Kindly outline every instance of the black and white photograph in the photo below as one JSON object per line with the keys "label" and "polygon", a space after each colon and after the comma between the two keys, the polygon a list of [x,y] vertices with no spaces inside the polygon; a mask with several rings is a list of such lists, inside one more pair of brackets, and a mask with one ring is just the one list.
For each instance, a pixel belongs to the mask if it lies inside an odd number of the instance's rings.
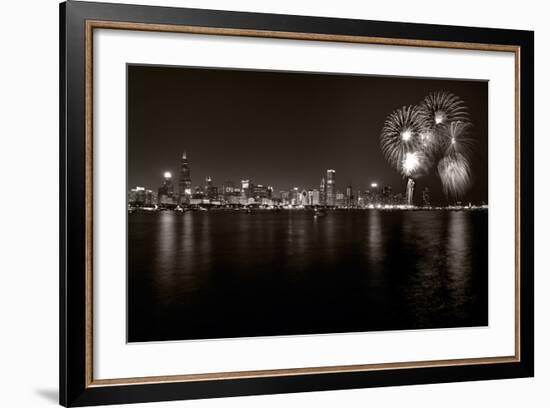
{"label": "black and white photograph", "polygon": [[127,64],[127,342],[142,342],[478,327],[488,327],[488,214],[490,210],[488,179],[488,81],[459,78],[424,78],[220,68]]}

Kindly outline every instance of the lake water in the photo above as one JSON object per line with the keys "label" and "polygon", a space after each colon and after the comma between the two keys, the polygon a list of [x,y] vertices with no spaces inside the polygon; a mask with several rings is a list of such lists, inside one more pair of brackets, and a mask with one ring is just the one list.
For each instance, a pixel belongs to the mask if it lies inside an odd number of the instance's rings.
{"label": "lake water", "polygon": [[410,211],[346,210],[328,211],[324,217],[315,218],[312,211],[259,211],[249,213],[234,211],[158,212],[128,214],[128,340],[132,342],[279,335],[480,326],[488,325],[488,211]]}

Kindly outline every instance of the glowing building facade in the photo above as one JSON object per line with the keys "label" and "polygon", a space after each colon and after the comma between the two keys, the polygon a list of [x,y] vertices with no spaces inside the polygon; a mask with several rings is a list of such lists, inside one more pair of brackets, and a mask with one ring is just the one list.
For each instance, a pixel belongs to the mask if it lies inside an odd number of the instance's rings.
{"label": "glowing building facade", "polygon": [[139,186],[131,190],[130,190],[128,198],[128,204],[134,207],[152,207],[155,205],[156,201],[153,191]]}
{"label": "glowing building facade", "polygon": [[241,198],[245,199],[245,200],[251,197],[251,185],[250,180],[246,179],[242,179],[244,180],[241,180]]}
{"label": "glowing building facade", "polygon": [[323,176],[320,183],[319,196],[319,205],[326,205],[326,182],[324,177]]}
{"label": "glowing building facade", "polygon": [[335,170],[329,169],[327,170],[326,185],[326,205],[329,206],[336,206],[336,187]]}

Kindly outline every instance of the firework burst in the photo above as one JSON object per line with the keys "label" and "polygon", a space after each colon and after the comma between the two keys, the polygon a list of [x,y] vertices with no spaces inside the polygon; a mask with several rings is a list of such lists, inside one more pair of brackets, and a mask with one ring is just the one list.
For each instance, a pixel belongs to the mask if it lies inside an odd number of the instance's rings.
{"label": "firework burst", "polygon": [[383,154],[388,162],[406,178],[409,178],[411,196],[414,184],[413,180],[426,174],[434,168],[433,164],[438,162],[437,169],[445,195],[449,198],[458,198],[464,194],[471,182],[470,158],[473,152],[474,140],[469,137],[469,131],[471,126],[468,110],[463,100],[459,97],[447,91],[435,91],[426,96],[418,106],[404,106],[396,110],[387,117],[380,136],[380,144]]}
{"label": "firework burst", "polygon": [[451,155],[459,153],[465,157],[471,156],[475,142],[470,136],[469,138],[469,133],[471,126],[469,122],[451,122],[448,127],[447,131],[444,135],[442,142],[443,151],[445,155]]}
{"label": "firework burst", "polygon": [[380,138],[380,145],[383,153],[387,161],[391,163],[394,167],[406,175],[404,163],[406,159],[407,155],[421,150],[421,133],[423,129],[422,119],[419,110],[416,106],[403,106],[392,113],[387,117],[382,130]]}
{"label": "firework burst", "polygon": [[470,163],[464,155],[460,153],[453,153],[442,158],[438,165],[438,171],[444,192],[448,198],[457,198],[463,195],[469,186],[471,181]]}
{"label": "firework burst", "polygon": [[420,151],[406,152],[401,163],[400,172],[406,177],[411,177],[415,178],[424,175],[428,170],[430,166],[430,161],[427,155]]}
{"label": "firework burst", "polygon": [[452,93],[445,91],[437,91],[429,94],[421,103],[419,109],[424,123],[429,129],[438,130],[446,128],[452,122],[458,122],[469,123],[469,115],[468,110],[463,100]]}

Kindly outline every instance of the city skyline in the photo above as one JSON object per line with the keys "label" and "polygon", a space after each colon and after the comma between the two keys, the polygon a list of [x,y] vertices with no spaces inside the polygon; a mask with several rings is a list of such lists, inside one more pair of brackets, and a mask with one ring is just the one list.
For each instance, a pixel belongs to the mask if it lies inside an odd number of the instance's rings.
{"label": "city skyline", "polygon": [[[358,208],[365,208],[380,205],[400,206],[408,204],[408,190],[403,191],[390,185],[382,185],[374,180],[366,186],[354,186],[350,184],[340,185],[336,182],[337,178],[335,169],[328,169],[321,175],[319,186],[289,186],[285,188],[277,188],[272,185],[264,183],[257,183],[253,178],[243,178],[237,181],[229,180],[218,182],[208,175],[202,183],[192,183],[190,162],[186,150],[181,155],[179,177],[168,171],[163,172],[162,182],[156,190],[154,186],[136,186],[128,189],[128,203],[132,205],[169,207],[210,204],[221,205],[238,205],[303,206],[316,206]],[[426,207],[432,206],[431,192],[427,186],[418,191],[413,203],[415,206]],[[485,205],[487,203],[465,203],[461,204]]]}
{"label": "city skyline", "polygon": [[[336,169],[341,190],[348,184],[363,189],[373,182],[394,187],[394,191],[405,191],[407,181],[386,163],[379,147],[379,134],[388,111],[408,103],[415,103],[430,91],[445,88],[460,95],[470,105],[474,136],[478,148],[472,164],[474,179],[472,186],[464,195],[463,202],[488,202],[487,175],[487,88],[486,82],[343,75],[140,66],[129,66],[129,85],[128,105],[128,187],[141,186],[155,189],[164,172],[169,171],[178,179],[181,151],[189,152],[192,165],[192,186],[201,185],[209,175],[219,187],[228,179],[236,182],[249,178],[260,184],[273,185],[276,192],[294,187],[318,188],[321,174],[326,169]],[[446,204],[439,178],[431,174],[416,180],[416,202],[426,186],[431,191],[435,203]],[[270,98],[259,98],[267,92]]]}
{"label": "city skyline", "polygon": [[[301,186],[296,184],[279,188],[269,183],[256,183],[256,180],[250,177],[246,177],[235,180],[224,179],[216,180],[211,176],[206,176],[203,183],[193,183],[191,176],[191,167],[185,150],[180,158],[180,175],[170,170],[163,171],[162,184],[158,188],[158,195],[156,186],[137,185],[128,187],[128,192],[137,191],[155,192],[155,197],[161,195],[161,189],[170,189],[167,195],[174,195],[174,205],[190,204],[189,198],[194,196],[199,192],[209,199],[215,201],[226,193],[225,189],[229,186],[239,192],[243,189],[243,183],[256,187],[268,188],[271,192],[270,197],[282,199],[284,193],[290,193],[294,190],[301,192],[313,192],[319,194],[319,202],[314,205],[338,206],[337,201],[342,199],[349,203],[351,199],[357,200],[358,195],[373,192],[383,194],[388,188],[393,197],[402,196],[404,204],[409,201],[409,181],[403,186],[396,187],[378,182],[376,177],[371,178],[371,181],[364,186],[359,186],[351,184],[338,185],[335,179],[337,173],[335,169],[327,169],[322,175],[318,186]],[[430,188],[425,185],[420,191],[416,192],[412,200],[414,205],[424,206],[433,204]],[[459,200],[448,204],[454,204],[458,202],[465,204],[486,205],[486,201],[475,202]],[[213,195],[208,193],[209,187],[217,192]],[[170,180],[170,186],[166,185],[167,180]],[[187,199],[182,198],[187,195]]]}
{"label": "city skyline", "polygon": [[[227,179],[217,180],[210,176],[206,176],[204,181],[194,183],[190,175],[191,171],[186,150],[182,154],[182,160],[180,175],[170,169],[161,172],[162,178],[159,177],[159,183],[163,182],[167,179],[173,180],[172,193],[180,196],[183,194],[193,195],[198,188],[202,191],[206,190],[209,183],[212,184],[219,190],[223,189],[228,183],[234,185],[240,186],[243,182],[247,182],[256,186],[265,187],[272,189],[274,197],[279,197],[282,192],[289,192],[296,189],[300,191],[317,191],[321,195],[320,199],[329,203],[333,203],[328,205],[335,205],[336,195],[345,191],[346,196],[349,196],[348,191],[351,187],[353,192],[387,188],[388,187],[397,194],[401,193],[405,195],[407,190],[401,192],[395,186],[387,185],[378,182],[375,176],[366,186],[359,186],[350,184],[346,184],[343,190],[335,181],[336,169],[327,169],[321,176],[319,185],[315,186],[303,186],[295,184],[288,186],[274,186],[273,184],[264,182],[256,183],[256,179],[249,177],[242,177],[237,180],[231,180]],[[128,186],[130,190],[137,189],[142,189],[154,191],[158,188],[154,186],[138,185],[133,186]],[[330,193],[327,192],[327,188],[332,182],[335,184]],[[164,186],[160,185],[159,190]],[[332,178],[328,178],[330,173]]]}
{"label": "city skyline", "polygon": [[[236,180],[224,178],[216,180],[213,176],[206,176],[204,180],[195,182],[189,175],[190,169],[189,163],[186,167],[186,178],[183,178],[175,172],[170,169],[166,169],[160,173],[157,184],[161,184],[164,179],[171,179],[174,184],[174,192],[182,195],[182,191],[186,191],[191,196],[197,188],[201,189],[205,189],[208,183],[212,183],[216,187],[222,187],[229,183],[240,186],[242,182],[248,182],[257,186],[265,186],[271,188],[275,194],[286,191],[290,191],[294,189],[304,190],[315,190],[323,193],[330,181],[334,182],[335,187],[332,193],[327,193],[335,196],[337,192],[342,192],[339,185],[335,182],[334,178],[337,171],[333,169],[326,169],[324,173],[321,170],[320,184],[313,186],[308,186],[293,184],[286,186],[276,186],[271,183],[259,182],[254,178],[250,177],[242,177]],[[389,187],[377,181],[375,176],[366,186],[359,186],[345,183],[344,190],[347,190],[350,186],[362,190],[366,190],[381,187]],[[150,190],[156,190],[158,186],[139,185],[129,186],[129,188],[142,188]],[[327,182],[328,177],[324,177],[329,173],[333,175],[333,179]],[[178,187],[177,192],[175,188],[176,184]],[[393,190],[396,186],[390,186]],[[184,152],[185,157],[187,152]]]}

